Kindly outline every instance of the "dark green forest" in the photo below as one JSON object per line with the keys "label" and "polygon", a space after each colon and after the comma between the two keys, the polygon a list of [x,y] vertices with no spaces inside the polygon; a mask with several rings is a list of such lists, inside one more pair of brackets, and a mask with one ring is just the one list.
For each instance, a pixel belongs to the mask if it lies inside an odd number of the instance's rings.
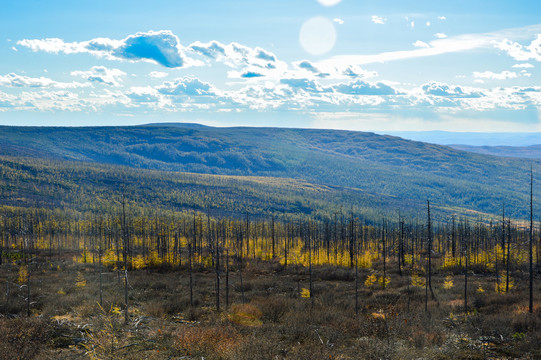
{"label": "dark green forest", "polygon": [[[339,208],[357,207],[376,212],[393,207],[407,211],[429,199],[439,208],[448,212],[467,210],[498,215],[504,203],[509,214],[516,218],[526,218],[530,167],[533,166],[534,183],[539,181],[541,161],[476,154],[442,146],[361,132],[326,130],[270,128],[216,128],[187,124],[165,125],[68,128],[56,127],[0,127],[0,153],[3,157],[1,182],[6,182],[9,167],[24,170],[20,176],[46,176],[59,186],[60,194],[71,186],[85,192],[118,190],[121,183],[131,184],[147,183],[132,194],[144,202],[156,202],[158,196],[164,207],[218,207],[227,212],[247,211],[242,200],[237,202],[239,191],[244,196],[246,192],[236,187],[239,182],[260,194],[254,196],[262,203],[250,205],[253,213],[266,213],[288,209],[294,212],[332,212]],[[181,175],[175,172],[237,176],[218,180],[229,182],[211,201],[192,196],[187,201],[190,191],[197,191],[195,184],[189,186],[178,179],[196,179],[195,175]],[[10,202],[16,202],[17,190],[12,185],[3,185],[2,196]],[[209,188],[217,188],[213,184],[218,178],[206,177]],[[240,177],[272,177],[270,181]],[[35,193],[36,201],[48,201]],[[121,165],[125,167],[109,167],[104,164]],[[321,189],[326,191],[308,191],[307,188]],[[273,188],[272,193],[264,189],[269,186]],[[226,206],[219,201],[235,203]],[[108,174],[101,180],[99,173]],[[159,189],[159,196],[151,193]]]}

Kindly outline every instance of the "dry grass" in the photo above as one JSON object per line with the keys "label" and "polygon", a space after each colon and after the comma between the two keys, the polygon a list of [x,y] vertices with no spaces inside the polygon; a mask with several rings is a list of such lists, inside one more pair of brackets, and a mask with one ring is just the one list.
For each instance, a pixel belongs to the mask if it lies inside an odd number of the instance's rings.
{"label": "dry grass", "polygon": [[9,263],[0,267],[0,284],[10,283],[8,295],[4,286],[0,298],[0,358],[45,358],[160,359],[164,358],[207,359],[356,359],[360,357],[369,359],[412,359],[541,358],[541,308],[537,303],[534,314],[527,313],[527,288],[520,283],[507,294],[495,294],[493,275],[472,275],[467,314],[463,308],[463,280],[461,276],[453,276],[453,287],[445,289],[443,284],[450,272],[434,274],[433,282],[436,298],[428,302],[428,313],[424,311],[424,289],[410,286],[407,274],[401,277],[392,270],[388,272],[390,283],[384,290],[378,284],[366,287],[363,282],[370,271],[361,270],[359,282],[359,314],[355,315],[354,272],[349,268],[314,267],[313,299],[300,297],[300,289],[309,287],[307,270],[301,267],[284,268],[275,263],[251,263],[243,272],[245,304],[242,303],[239,272],[230,272],[229,306],[226,310],[224,273],[221,282],[221,312],[215,311],[215,273],[204,270],[194,273],[193,306],[190,306],[189,281],[186,270],[159,269],[131,271],[129,275],[130,324],[124,324],[123,285],[116,272],[106,269],[103,274],[103,307],[99,306],[98,273],[96,267],[54,260],[50,263],[42,262],[32,268],[32,316],[26,319],[25,287],[15,286],[18,270]]}

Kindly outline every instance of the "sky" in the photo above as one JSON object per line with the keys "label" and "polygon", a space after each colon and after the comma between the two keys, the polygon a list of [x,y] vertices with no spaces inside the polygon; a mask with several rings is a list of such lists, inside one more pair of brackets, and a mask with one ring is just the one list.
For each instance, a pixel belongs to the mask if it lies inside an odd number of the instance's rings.
{"label": "sky", "polygon": [[225,0],[84,1],[27,0],[2,2],[0,21],[0,125],[81,126],[142,124],[156,122],[194,122],[216,126],[268,126],[339,129],[387,132],[398,131],[541,132],[541,2],[537,0],[415,1],[393,0]]}

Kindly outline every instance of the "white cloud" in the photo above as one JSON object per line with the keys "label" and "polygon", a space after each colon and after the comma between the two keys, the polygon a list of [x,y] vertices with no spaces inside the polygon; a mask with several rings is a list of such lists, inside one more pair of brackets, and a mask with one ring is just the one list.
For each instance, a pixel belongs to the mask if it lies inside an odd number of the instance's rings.
{"label": "white cloud", "polygon": [[511,67],[515,68],[534,68],[534,65],[528,63],[524,63],[522,64],[516,64]]}
{"label": "white cloud", "polygon": [[155,79],[163,78],[168,76],[169,74],[165,72],[155,71],[153,71],[148,74],[148,77]]}
{"label": "white cloud", "polygon": [[308,79],[282,79],[279,83],[290,86],[291,88],[295,88],[310,92],[327,92],[331,90],[324,87],[316,81]]}
{"label": "white cloud", "polygon": [[412,29],[415,27],[415,22],[413,21],[411,21],[409,25]]}
{"label": "white cloud", "polygon": [[378,24],[385,24],[387,20],[387,19],[376,15],[372,15],[371,20],[373,23]]}
{"label": "white cloud", "polygon": [[143,87],[131,87],[126,94],[127,97],[131,99],[133,104],[136,106],[146,105],[156,109],[163,109],[172,105],[172,103],[170,99],[162,94],[156,89],[149,86]]}
{"label": "white cloud", "polygon": [[494,47],[494,42],[507,37],[522,38],[526,38],[535,32],[541,31],[541,24],[536,25],[493,32],[477,34],[467,34],[429,41],[430,48],[420,48],[412,50],[396,51],[386,52],[369,55],[343,55],[335,56],[314,64],[319,67],[339,64],[342,66],[354,64],[359,65],[417,58],[469,51],[483,48],[490,49]]}
{"label": "white cloud", "polygon": [[427,21],[426,24],[427,27],[430,27],[431,26],[431,22],[429,21]]}
{"label": "white cloud", "polygon": [[68,91],[63,90],[59,91],[47,91],[44,90],[36,92],[23,92],[19,95],[16,107],[16,109],[47,111],[56,110],[74,112],[80,112],[89,106],[80,99],[78,94]]}
{"label": "white cloud", "polygon": [[157,88],[158,92],[165,95],[173,95],[202,96],[213,96],[218,95],[217,89],[211,84],[192,77],[186,77],[184,78],[179,78],[173,81],[169,81],[165,82]]}
{"label": "white cloud", "polygon": [[67,89],[72,88],[78,88],[90,86],[90,84],[86,83],[74,82],[68,83],[55,81],[49,78],[43,77],[36,78],[20,75],[13,73],[11,73],[4,76],[0,75],[0,86],[17,87],[44,88],[63,88]]}
{"label": "white cloud", "polygon": [[446,20],[446,17],[444,16],[438,16],[437,19],[440,20]]}
{"label": "white cloud", "polygon": [[412,44],[414,46],[420,48],[428,48],[431,46],[428,43],[418,40]]}
{"label": "white cloud", "polygon": [[494,44],[495,47],[506,52],[511,57],[518,61],[527,61],[531,59],[537,61],[541,61],[541,34],[537,34],[536,39],[531,42],[529,46],[524,46],[518,43],[519,42],[514,42],[508,39],[504,39],[499,41],[495,41]]}
{"label": "white cloud", "polygon": [[101,83],[112,86],[120,86],[121,80],[122,82],[122,77],[126,76],[126,73],[120,70],[115,68],[111,69],[104,66],[93,66],[90,70],[86,71],[72,71],[70,75],[75,76],[82,77],[91,82]]}
{"label": "white cloud", "polygon": [[460,98],[479,98],[485,96],[482,90],[473,88],[465,87],[454,85],[449,85],[445,83],[437,82],[433,81],[422,85],[421,87],[422,91],[426,94],[435,96],[439,97]]}
{"label": "white cloud", "polygon": [[433,35],[435,36],[435,37],[439,39],[444,39],[448,37],[445,33],[437,33]]}
{"label": "white cloud", "polygon": [[223,44],[217,41],[213,41],[204,43],[198,41],[193,43],[188,47],[190,54],[203,57],[207,64],[213,61],[220,62],[232,68],[241,69],[238,71],[232,71],[228,72],[228,77],[233,78],[253,78],[262,77],[278,79],[287,71],[288,66],[285,62],[278,60],[275,54],[259,47],[251,48],[234,42],[227,44]]}
{"label": "white cloud", "polygon": [[296,69],[294,72],[289,72],[283,75],[296,78],[310,78],[331,79],[336,80],[341,79],[362,78],[364,79],[374,77],[378,75],[376,71],[368,71],[357,65],[347,65],[327,63],[319,67],[307,60],[292,63]]}
{"label": "white cloud", "polygon": [[16,96],[9,94],[0,91],[0,111],[4,111],[15,106],[16,98],[17,100]]}
{"label": "white cloud", "polygon": [[194,63],[185,57],[184,50],[180,42],[178,37],[168,30],[141,32],[129,36],[121,40],[117,40],[106,38],[96,38],[88,41],[78,42],[65,42],[61,39],[57,38],[37,39],[25,39],[17,41],[17,45],[29,48],[33,51],[42,51],[55,54],[62,53],[66,54],[87,53],[97,56],[115,60],[148,61],[170,68],[183,67],[194,65]]}
{"label": "white cloud", "polygon": [[340,25],[344,24],[344,20],[340,18],[334,18],[333,21],[338,24]]}
{"label": "white cloud", "polygon": [[381,82],[375,83],[370,83],[362,80],[358,80],[353,82],[334,85],[332,87],[334,90],[340,93],[352,95],[396,95],[401,93],[390,86],[385,84]]}
{"label": "white cloud", "polygon": [[503,71],[500,73],[496,73],[489,71],[485,71],[483,72],[473,72],[473,76],[476,78],[488,79],[495,80],[501,80],[517,78],[518,77],[517,73],[508,71]]}

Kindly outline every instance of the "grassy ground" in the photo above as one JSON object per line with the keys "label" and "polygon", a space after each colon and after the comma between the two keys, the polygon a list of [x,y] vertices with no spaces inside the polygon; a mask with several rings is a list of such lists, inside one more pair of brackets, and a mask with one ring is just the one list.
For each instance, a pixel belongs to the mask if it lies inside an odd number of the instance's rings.
{"label": "grassy ground", "polygon": [[[31,317],[26,317],[25,287],[18,283],[19,268],[11,264],[0,265],[0,359],[144,359],[471,359],[541,359],[541,309],[537,305],[533,314],[527,314],[527,273],[513,272],[514,287],[506,294],[494,293],[495,275],[471,275],[469,279],[469,311],[464,313],[463,276],[440,272],[433,277],[433,288],[436,298],[430,300],[425,312],[425,289],[411,286],[409,274],[389,273],[390,281],[385,290],[376,282],[369,286],[364,282],[375,270],[378,275],[382,269],[359,271],[359,314],[355,314],[355,273],[353,269],[326,267],[314,269],[313,299],[301,295],[309,286],[308,269],[300,267],[284,268],[277,263],[248,263],[243,272],[243,290],[238,270],[230,272],[229,307],[225,302],[225,273],[221,277],[221,312],[216,312],[215,293],[215,273],[207,269],[195,269],[193,305],[190,305],[189,276],[186,269],[160,269],[129,271],[129,324],[124,324],[123,281],[115,270],[103,269],[103,306],[99,305],[99,272],[93,265],[77,264],[68,257],[43,259],[31,267]],[[246,299],[242,304],[242,289]]]}

